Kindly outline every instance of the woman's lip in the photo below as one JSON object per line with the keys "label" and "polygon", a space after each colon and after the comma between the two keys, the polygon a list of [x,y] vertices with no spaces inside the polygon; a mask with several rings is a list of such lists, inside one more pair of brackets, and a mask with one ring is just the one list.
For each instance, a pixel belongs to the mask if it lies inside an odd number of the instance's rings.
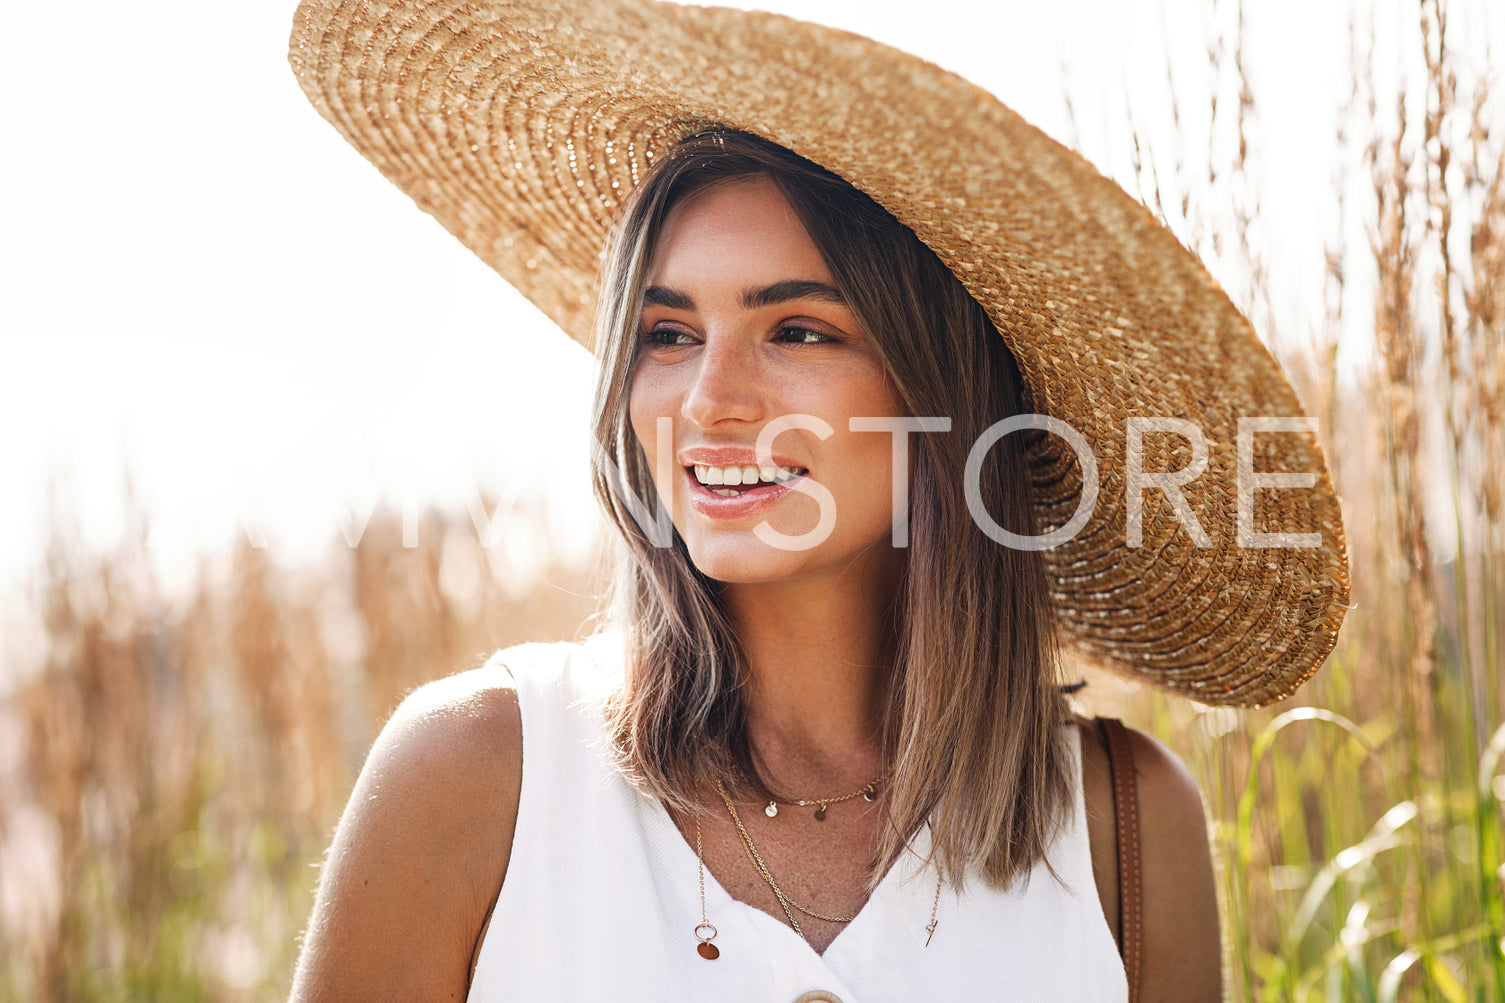
{"label": "woman's lip", "polygon": [[794,469],[807,469],[804,465],[785,457],[776,455],[767,462],[760,462],[755,452],[744,448],[731,448],[699,448],[683,451],[678,456],[679,463],[682,467],[705,466],[726,467],[731,466],[751,466],[760,467],[769,465],[787,467]]}
{"label": "woman's lip", "polygon": [[740,519],[759,512],[774,504],[790,492],[792,485],[802,478],[797,477],[785,482],[758,485],[741,491],[737,494],[729,497],[716,494],[712,486],[701,484],[695,474],[692,467],[685,471],[689,486],[689,499],[692,507],[698,514],[717,519]]}

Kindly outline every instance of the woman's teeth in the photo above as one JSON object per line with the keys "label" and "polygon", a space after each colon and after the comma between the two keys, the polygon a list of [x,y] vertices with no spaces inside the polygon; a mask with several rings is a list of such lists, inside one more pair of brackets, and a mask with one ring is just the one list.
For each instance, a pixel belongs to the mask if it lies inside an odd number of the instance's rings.
{"label": "woman's teeth", "polygon": [[[803,475],[807,472],[805,468],[782,466],[757,466],[753,465],[721,466],[695,465],[693,469],[699,483],[712,488],[754,487],[766,484],[782,483]],[[741,492],[732,490],[714,490],[716,494],[726,497],[734,496]]]}

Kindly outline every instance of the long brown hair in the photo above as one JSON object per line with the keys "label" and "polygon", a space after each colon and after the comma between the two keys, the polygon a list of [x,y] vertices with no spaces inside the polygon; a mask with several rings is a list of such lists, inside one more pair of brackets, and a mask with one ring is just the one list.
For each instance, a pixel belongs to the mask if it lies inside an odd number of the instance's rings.
{"label": "long brown hair", "polygon": [[[712,778],[740,776],[760,797],[773,794],[749,742],[742,683],[746,667],[714,581],[695,568],[679,535],[640,517],[656,497],[645,456],[628,423],[628,397],[636,356],[647,264],[668,211],[691,193],[734,180],[766,175],[799,216],[912,415],[951,417],[951,432],[916,435],[911,442],[909,554],[895,608],[897,642],[884,730],[888,821],[872,864],[878,881],[926,821],[931,824],[933,860],[953,883],[974,863],[992,883],[1006,887],[1040,861],[1066,811],[1071,784],[1063,732],[1067,711],[1058,686],[1049,580],[1040,554],[997,545],[972,521],[962,478],[969,449],[987,427],[1022,410],[1021,378],[989,317],[933,252],[878,204],[833,173],[757,136],[715,129],[690,137],[661,157],[621,211],[604,264],[596,338],[601,361],[594,410],[596,493],[627,544],[616,587],[614,619],[624,638],[626,678],[608,708],[619,764],[632,780],[679,811],[716,803]],[[983,467],[980,493],[995,521],[1019,534],[1036,532],[1028,471],[1019,434],[998,442]]]}

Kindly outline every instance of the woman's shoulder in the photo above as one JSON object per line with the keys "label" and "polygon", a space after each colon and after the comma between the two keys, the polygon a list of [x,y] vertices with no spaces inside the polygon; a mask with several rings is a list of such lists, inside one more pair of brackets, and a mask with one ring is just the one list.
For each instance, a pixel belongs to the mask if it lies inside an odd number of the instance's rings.
{"label": "woman's shoulder", "polygon": [[408,694],[389,719],[373,747],[362,775],[372,773],[391,794],[395,792],[394,784],[413,785],[415,796],[442,796],[433,784],[497,789],[497,780],[517,771],[522,759],[522,732],[517,682],[513,674],[493,660],[485,665],[424,684]]}
{"label": "woman's shoulder", "polygon": [[[362,772],[361,783],[369,782],[378,801],[384,797],[394,810],[408,806],[431,808],[453,823],[455,839],[474,837],[485,841],[490,856],[499,856],[504,868],[519,803],[525,724],[536,725],[556,717],[556,709],[586,705],[591,695],[608,692],[611,660],[610,637],[584,642],[529,643],[497,651],[479,667],[427,683],[411,692],[397,708],[379,735]],[[433,834],[433,820],[429,813],[402,812],[399,822],[420,813],[421,830]]]}
{"label": "woman's shoulder", "polygon": [[[1142,889],[1142,998],[1217,999],[1221,962],[1216,889],[1201,792],[1189,769],[1174,752],[1156,739],[1133,728],[1125,728],[1135,768]],[[1078,718],[1081,737],[1083,785],[1095,878],[1106,918],[1113,929],[1119,928],[1118,851],[1110,762],[1102,734],[1094,720]]]}
{"label": "woman's shoulder", "polygon": [[[529,643],[497,651],[479,667],[424,684],[407,695],[381,731],[362,772],[393,801],[396,791],[411,789],[411,796],[479,811],[516,814],[523,752],[525,704],[539,711],[531,716],[535,722],[553,713],[552,703],[563,707],[584,704],[589,696],[610,691],[611,639],[605,638],[584,642]],[[461,794],[487,795],[472,801],[454,800]]]}
{"label": "woman's shoulder", "polygon": [[[1192,774],[1179,756],[1158,740],[1134,728],[1124,726],[1134,764],[1140,806],[1151,808],[1174,827],[1192,826],[1205,833],[1205,821],[1200,790]],[[1077,716],[1074,721],[1081,735],[1084,780],[1091,810],[1093,793],[1106,805],[1108,820],[1112,818],[1112,789],[1110,763],[1103,733],[1097,720]],[[1147,821],[1141,816],[1141,826]]]}
{"label": "woman's shoulder", "polygon": [[[520,779],[523,733],[518,690],[522,673],[510,664],[532,664],[518,657],[530,646],[496,653],[482,666],[429,682],[410,692],[389,718],[372,748],[358,784],[370,782],[374,798],[387,800],[394,809],[405,805],[407,798],[450,805],[446,816],[461,810],[487,812],[515,810]],[[463,794],[489,794],[477,800],[462,799]]]}
{"label": "woman's shoulder", "polygon": [[369,753],[340,822],[324,868],[295,978],[294,999],[428,996],[441,986],[463,997],[473,948],[506,871],[521,789],[522,727],[516,678],[495,656],[486,665],[426,684],[408,695],[386,723]]}

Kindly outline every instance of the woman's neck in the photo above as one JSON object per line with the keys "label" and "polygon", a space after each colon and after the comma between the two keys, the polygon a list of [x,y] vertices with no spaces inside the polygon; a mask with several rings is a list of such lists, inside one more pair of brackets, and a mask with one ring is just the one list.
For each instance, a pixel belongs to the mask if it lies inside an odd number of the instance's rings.
{"label": "woman's neck", "polygon": [[746,692],[749,735],[756,754],[775,785],[799,795],[828,793],[838,787],[857,786],[881,771],[882,726],[893,658],[892,607],[903,559],[885,547],[818,575],[774,582],[728,584],[722,596],[745,655],[750,676]]}

